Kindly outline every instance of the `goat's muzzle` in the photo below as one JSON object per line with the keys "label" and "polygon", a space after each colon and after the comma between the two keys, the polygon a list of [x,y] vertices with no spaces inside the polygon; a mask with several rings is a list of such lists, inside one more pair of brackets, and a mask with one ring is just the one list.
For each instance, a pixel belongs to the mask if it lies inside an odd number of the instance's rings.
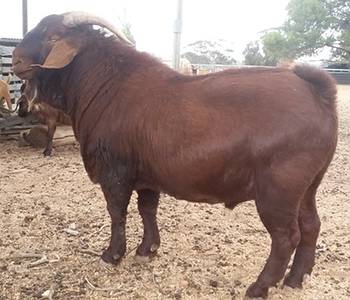
{"label": "goat's muzzle", "polygon": [[25,59],[21,58],[20,52],[17,48],[16,48],[13,53],[12,64],[12,69],[15,74],[20,78],[23,79],[30,79],[33,77],[33,73],[34,69],[31,66],[31,62],[27,62]]}

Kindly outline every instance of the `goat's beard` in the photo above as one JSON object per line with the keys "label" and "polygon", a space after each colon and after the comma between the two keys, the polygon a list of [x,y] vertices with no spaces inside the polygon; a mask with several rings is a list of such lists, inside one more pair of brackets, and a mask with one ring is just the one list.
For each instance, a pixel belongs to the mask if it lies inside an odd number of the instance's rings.
{"label": "goat's beard", "polygon": [[65,98],[62,94],[57,94],[55,93],[47,97],[43,98],[43,101],[55,108],[65,112],[68,113],[68,111]]}
{"label": "goat's beard", "polygon": [[69,114],[69,108],[65,97],[58,78],[54,76],[44,77],[39,79],[36,87],[38,90],[38,99],[57,109]]}

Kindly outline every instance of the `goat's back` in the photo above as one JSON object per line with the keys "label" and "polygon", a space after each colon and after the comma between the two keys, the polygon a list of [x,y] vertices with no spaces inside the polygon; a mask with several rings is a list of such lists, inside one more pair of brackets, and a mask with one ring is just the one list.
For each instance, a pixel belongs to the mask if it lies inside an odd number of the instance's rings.
{"label": "goat's back", "polygon": [[[321,98],[329,93],[328,101],[334,101],[334,94],[328,91],[333,88],[333,83],[323,91],[313,84],[313,80],[307,81],[303,79],[292,70],[284,69],[264,69],[230,70],[214,74],[195,77],[176,75],[155,79],[156,75],[145,72],[132,74],[119,90],[117,100],[113,96],[113,83],[108,84],[102,92],[105,97],[91,103],[78,124],[81,138],[89,137],[89,144],[80,139],[83,156],[95,152],[99,140],[106,141],[114,156],[142,162],[138,175],[140,175],[140,187],[156,188],[161,185],[168,192],[181,198],[204,199],[213,195],[217,198],[231,197],[235,192],[238,198],[253,191],[247,191],[248,186],[253,186],[253,178],[257,168],[266,168],[276,157],[288,161],[300,156],[300,160],[297,164],[304,171],[303,177],[312,177],[330,160],[335,148],[337,127],[334,108],[324,103]],[[326,86],[329,78],[325,76],[321,85]],[[324,76],[322,72],[312,78]],[[97,173],[91,170],[90,175]]]}

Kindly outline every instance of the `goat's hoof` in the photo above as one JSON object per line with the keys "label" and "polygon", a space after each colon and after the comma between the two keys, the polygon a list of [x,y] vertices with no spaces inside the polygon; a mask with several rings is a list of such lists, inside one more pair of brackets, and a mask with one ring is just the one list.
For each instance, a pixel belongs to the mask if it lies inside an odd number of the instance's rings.
{"label": "goat's hoof", "polygon": [[118,254],[116,254],[112,255],[108,249],[102,252],[101,258],[105,263],[110,264],[116,265],[119,264],[122,258],[122,256]]}
{"label": "goat's hoof", "polygon": [[266,299],[268,294],[268,288],[259,286],[255,281],[254,283],[250,285],[246,292],[245,298],[248,299]]}
{"label": "goat's hoof", "polygon": [[[149,257],[150,259],[154,257],[157,253],[158,248],[159,250],[160,244],[158,243],[153,243],[150,247],[143,244],[140,245],[136,251],[136,256],[143,257]],[[142,260],[144,260],[143,258]]]}
{"label": "goat's hoof", "polygon": [[256,297],[252,298],[246,295],[245,295],[243,299],[244,300],[264,300],[264,298],[260,297]]}
{"label": "goat's hoof", "polygon": [[307,273],[305,275],[304,273],[303,279],[303,283],[307,284],[310,280],[311,279],[311,275]]}
{"label": "goat's hoof", "polygon": [[302,278],[297,278],[300,276],[293,275],[289,273],[285,278],[284,283],[284,285],[294,289],[297,288],[302,288]]}
{"label": "goat's hoof", "polygon": [[43,154],[45,157],[50,156],[51,156],[52,152],[53,151],[49,149],[45,149],[43,152]]}
{"label": "goat's hoof", "polygon": [[102,270],[111,271],[112,271],[115,266],[116,265],[113,265],[104,261],[101,257],[99,260],[99,265]]}
{"label": "goat's hoof", "polygon": [[150,251],[153,253],[156,253],[157,249],[158,250],[160,246],[159,244],[152,244],[151,249],[150,247]]}
{"label": "goat's hoof", "polygon": [[144,264],[150,262],[152,259],[157,253],[157,251],[160,246],[160,245],[155,243],[153,244],[152,244],[148,251],[141,248],[143,248],[142,245],[137,249],[135,257],[135,261],[139,263],[140,264]]}
{"label": "goat's hoof", "polygon": [[149,256],[145,256],[135,255],[135,261],[139,264],[146,264],[150,262],[151,261],[151,257]]}

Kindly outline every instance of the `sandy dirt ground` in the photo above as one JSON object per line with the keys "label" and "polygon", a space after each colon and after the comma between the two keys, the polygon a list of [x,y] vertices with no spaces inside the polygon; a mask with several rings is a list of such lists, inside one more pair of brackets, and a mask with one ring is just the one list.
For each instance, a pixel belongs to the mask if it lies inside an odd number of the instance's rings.
{"label": "sandy dirt ground", "polygon": [[[218,205],[195,204],[176,200],[166,195],[162,196],[158,216],[162,242],[158,255],[148,264],[140,265],[134,260],[135,249],[141,239],[142,229],[134,195],[129,208],[127,228],[128,245],[127,256],[118,267],[109,270],[101,268],[98,255],[108,245],[110,220],[100,188],[89,181],[82,163],[77,145],[62,146],[56,147],[52,158],[44,158],[40,150],[27,147],[19,148],[15,141],[0,143],[0,299],[48,299],[53,294],[53,299],[243,299],[246,289],[256,278],[267,258],[270,245],[269,236],[259,220],[254,203],[250,202],[240,205],[232,211]],[[335,157],[318,193],[318,205],[322,226],[317,248],[317,261],[312,275],[301,290],[294,290],[278,287],[270,289],[269,299],[350,299],[350,91],[350,86],[339,86],[339,98],[338,103],[340,124],[339,143]]]}

